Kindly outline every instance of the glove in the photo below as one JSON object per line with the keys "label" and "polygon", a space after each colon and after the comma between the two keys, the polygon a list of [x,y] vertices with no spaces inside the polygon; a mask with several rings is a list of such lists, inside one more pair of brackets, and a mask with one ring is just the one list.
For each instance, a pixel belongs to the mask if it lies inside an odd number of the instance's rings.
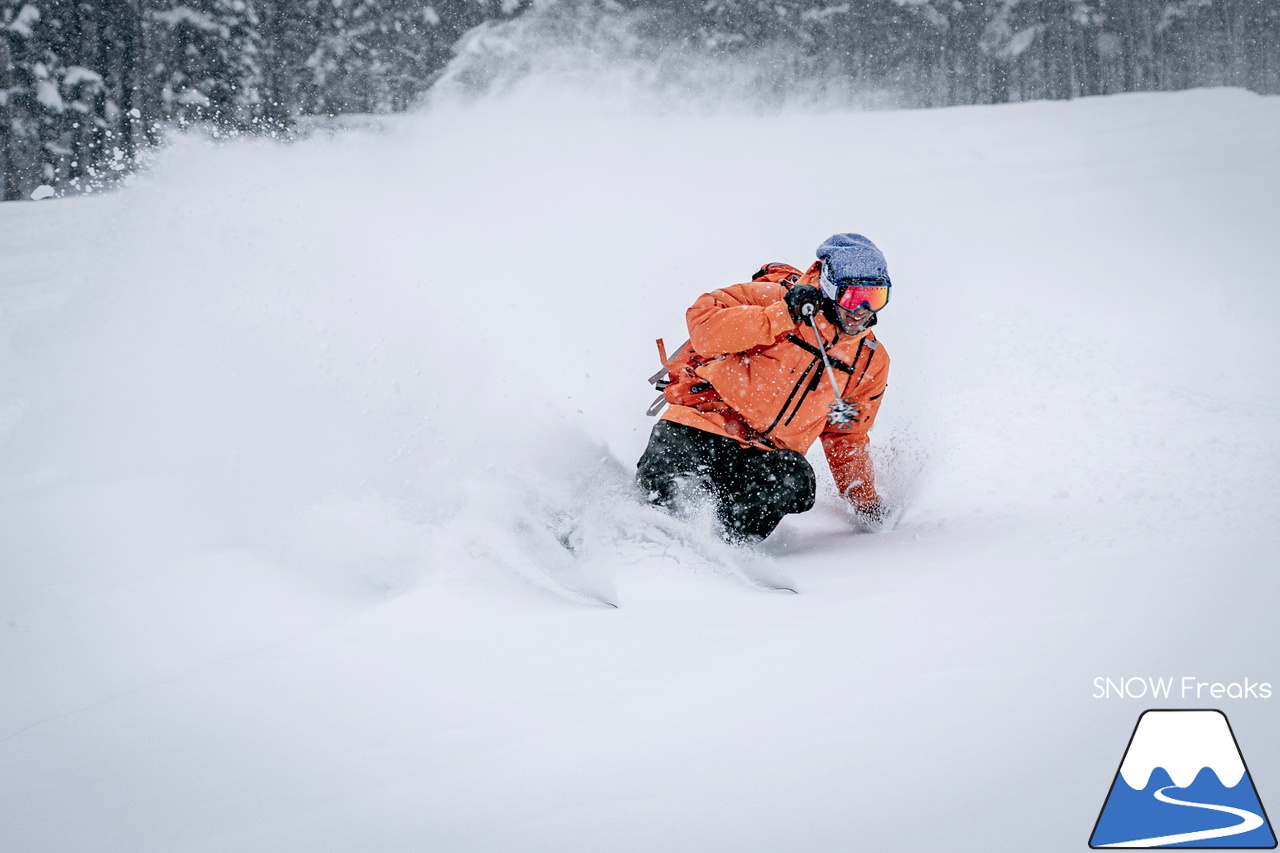
{"label": "glove", "polygon": [[820,306],[821,296],[819,289],[810,285],[795,285],[788,290],[785,296],[785,300],[791,317],[795,323],[800,324],[807,322],[807,318],[817,312]]}
{"label": "glove", "polygon": [[879,532],[886,529],[893,514],[892,510],[878,501],[874,501],[855,507],[855,514],[858,524],[865,530],[869,532]]}

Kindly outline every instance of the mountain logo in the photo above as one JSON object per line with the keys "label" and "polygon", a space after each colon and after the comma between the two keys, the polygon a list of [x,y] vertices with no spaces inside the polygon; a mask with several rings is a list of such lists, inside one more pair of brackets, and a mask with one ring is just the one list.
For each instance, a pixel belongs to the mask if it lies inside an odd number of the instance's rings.
{"label": "mountain logo", "polygon": [[1278,844],[1226,716],[1219,710],[1147,710],[1140,715],[1089,841],[1090,848],[1201,848],[1274,849]]}

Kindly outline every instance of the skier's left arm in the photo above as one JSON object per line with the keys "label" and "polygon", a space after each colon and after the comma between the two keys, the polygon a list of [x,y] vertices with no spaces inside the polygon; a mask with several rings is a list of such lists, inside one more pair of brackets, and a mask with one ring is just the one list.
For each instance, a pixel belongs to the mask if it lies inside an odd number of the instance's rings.
{"label": "skier's left arm", "polygon": [[868,433],[874,423],[887,385],[888,363],[887,355],[882,355],[871,365],[862,381],[843,398],[857,408],[857,415],[845,429],[829,424],[821,436],[823,447],[838,490],[856,509],[870,509],[878,506],[880,499],[875,487],[874,475],[868,450]]}

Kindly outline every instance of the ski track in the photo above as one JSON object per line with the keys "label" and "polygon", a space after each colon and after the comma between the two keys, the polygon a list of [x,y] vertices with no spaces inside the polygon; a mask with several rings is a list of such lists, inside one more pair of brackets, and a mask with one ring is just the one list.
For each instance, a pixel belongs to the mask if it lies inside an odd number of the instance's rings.
{"label": "ski track", "polygon": [[1130,848],[1148,848],[1228,837],[1248,832],[1261,827],[1264,823],[1263,817],[1247,810],[1226,806],[1178,800],[1167,795],[1165,791],[1178,786],[1168,786],[1155,791],[1154,795],[1157,800],[1170,804],[1203,809],[1231,814],[1242,819],[1240,823],[1234,826],[1174,834],[1105,845],[1105,847]]}

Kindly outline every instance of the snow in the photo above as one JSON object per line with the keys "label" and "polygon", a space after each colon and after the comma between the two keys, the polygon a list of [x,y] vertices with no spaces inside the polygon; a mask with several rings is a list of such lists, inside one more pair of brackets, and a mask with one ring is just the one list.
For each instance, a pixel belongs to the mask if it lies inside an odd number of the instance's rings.
{"label": "snow", "polygon": [[186,6],[177,6],[164,11],[151,13],[153,18],[175,28],[184,24],[201,31],[226,34],[227,28],[208,13],[198,11]]}
{"label": "snow", "polygon": [[1177,788],[1190,787],[1199,772],[1206,767],[1212,769],[1222,784],[1228,787],[1235,787],[1245,775],[1245,768],[1225,716],[1216,710],[1199,711],[1154,711],[1143,714],[1119,770],[1127,785],[1136,790],[1144,790],[1155,767],[1164,767]]}
{"label": "snow", "polygon": [[98,84],[102,84],[103,80],[100,74],[89,69],[79,66],[72,66],[67,69],[63,79],[63,85],[70,88],[83,83]]}
{"label": "snow", "polygon": [[998,53],[1001,58],[1010,59],[1018,57],[1029,48],[1034,41],[1040,30],[1039,25],[1025,28],[1014,34],[1009,41]]}
{"label": "snow", "polygon": [[65,109],[65,104],[62,98],[56,81],[48,79],[40,79],[35,82],[36,100],[51,111],[60,112]]}
{"label": "snow", "polygon": [[196,89],[185,89],[176,96],[175,100],[179,103],[189,105],[209,106],[211,102],[206,95]]}
{"label": "snow", "polygon": [[[177,139],[146,175],[114,195],[0,206],[0,805],[0,848],[30,851],[419,850],[1079,850],[1085,843],[1143,702],[1092,699],[1094,677],[1148,675],[1276,681],[1278,311],[1273,251],[1278,222],[1280,100],[1228,89],[914,112],[655,112],[625,99],[515,88],[507,95],[290,144]],[[647,437],[654,337],[683,341],[682,311],[703,290],[741,280],[767,260],[805,264],[824,237],[846,229],[868,234],[887,252],[897,291],[878,331],[894,362],[875,440],[884,491],[909,505],[897,531],[863,535],[827,488],[814,512],[792,518],[756,553],[738,553],[633,501],[628,478]],[[1265,802],[1280,775],[1273,700],[1222,700]],[[751,578],[789,585],[798,595],[762,590]]]}
{"label": "snow", "polygon": [[25,38],[29,38],[33,35],[34,27],[40,19],[40,13],[38,8],[30,4],[25,4],[6,28]]}

